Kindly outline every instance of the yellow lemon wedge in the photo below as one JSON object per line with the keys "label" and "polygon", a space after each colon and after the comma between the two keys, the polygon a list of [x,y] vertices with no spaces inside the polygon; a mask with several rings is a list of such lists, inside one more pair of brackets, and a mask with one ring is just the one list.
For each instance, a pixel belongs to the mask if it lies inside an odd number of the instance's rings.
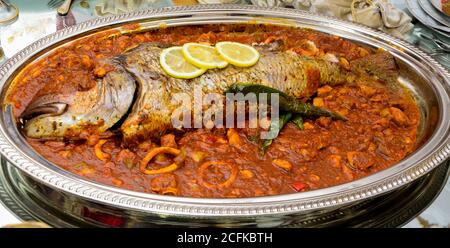
{"label": "yellow lemon wedge", "polygon": [[175,47],[171,47],[163,50],[160,55],[160,64],[163,70],[169,75],[176,78],[189,79],[197,77],[201,75],[206,72],[206,68],[199,68],[193,65],[187,61],[184,57],[182,53],[182,47],[176,46]]}
{"label": "yellow lemon wedge", "polygon": [[233,65],[240,67],[248,67],[252,66],[258,62],[260,55],[258,51],[251,46],[240,43],[234,42],[218,42],[215,46],[222,59]]}
{"label": "yellow lemon wedge", "polygon": [[198,67],[208,69],[219,68],[223,68],[227,66],[229,62],[227,62],[221,58],[215,47],[207,45],[196,43],[187,43],[183,45],[182,52],[186,60],[190,63]]}

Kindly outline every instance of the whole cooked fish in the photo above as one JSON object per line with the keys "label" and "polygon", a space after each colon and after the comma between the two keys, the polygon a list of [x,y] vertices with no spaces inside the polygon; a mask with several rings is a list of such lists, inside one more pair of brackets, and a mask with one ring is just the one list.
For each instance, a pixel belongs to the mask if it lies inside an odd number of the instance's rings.
{"label": "whole cooked fish", "polygon": [[[27,136],[35,138],[57,139],[68,136],[72,131],[95,126],[97,131],[105,131],[119,121],[123,120],[120,130],[126,143],[131,144],[147,138],[156,136],[171,128],[171,114],[179,105],[172,103],[172,96],[176,93],[186,93],[192,95],[194,90],[194,86],[200,87],[204,94],[211,93],[223,94],[229,86],[239,83],[248,83],[265,85],[284,92],[289,95],[299,98],[308,98],[314,94],[319,86],[325,84],[337,84],[345,82],[355,82],[358,77],[352,70],[365,73],[368,66],[372,68],[371,72],[377,74],[377,66],[369,64],[372,58],[353,62],[351,71],[342,68],[339,64],[303,56],[291,51],[283,51],[275,44],[256,47],[260,54],[260,58],[257,64],[248,68],[241,68],[230,65],[223,69],[213,69],[194,79],[177,79],[169,76],[160,68],[159,57],[165,46],[158,43],[145,43],[113,59],[111,63],[116,70],[107,73],[103,81],[99,81],[96,87],[86,92],[79,92],[73,97],[59,97],[59,101],[41,102],[31,105],[25,113],[31,117],[26,123],[24,129]],[[376,64],[385,70],[396,71],[388,61],[393,61],[391,56],[387,52],[375,55],[378,59]],[[134,95],[136,88],[136,80],[138,92]],[[127,112],[132,105],[131,111]]]}
{"label": "whole cooked fish", "polygon": [[322,60],[317,60],[299,55],[291,51],[282,51],[275,46],[264,46],[256,47],[260,54],[259,62],[254,66],[247,68],[241,68],[230,65],[226,68],[209,70],[199,77],[192,79],[179,79],[168,76],[161,68],[159,61],[159,57],[164,47],[157,43],[143,44],[121,56],[120,60],[124,66],[136,79],[138,83],[138,95],[132,110],[121,127],[125,142],[132,143],[137,139],[150,137],[160,133],[171,127],[171,113],[178,106],[170,102],[173,94],[181,92],[192,94],[194,89],[194,85],[200,86],[204,94],[215,93],[223,94],[229,86],[237,83],[248,82],[272,87],[298,98],[304,98],[313,95],[321,84],[336,84],[350,80],[348,72],[341,70],[340,65]]}
{"label": "whole cooked fish", "polygon": [[60,139],[71,134],[75,136],[84,128],[89,128],[99,132],[103,132],[110,128],[124,116],[132,104],[133,96],[136,89],[135,81],[129,73],[127,73],[121,65],[114,61],[106,61],[115,69],[107,74],[103,79],[97,81],[96,86],[87,91],[77,92],[73,95],[51,95],[45,96],[33,103],[26,109],[22,115],[22,119],[27,120],[23,128],[25,135],[32,138],[47,139]]}

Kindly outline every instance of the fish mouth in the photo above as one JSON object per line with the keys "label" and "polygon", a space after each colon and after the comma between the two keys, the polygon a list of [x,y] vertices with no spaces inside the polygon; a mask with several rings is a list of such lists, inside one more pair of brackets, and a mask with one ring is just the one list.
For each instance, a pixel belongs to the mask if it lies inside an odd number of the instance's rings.
{"label": "fish mouth", "polygon": [[30,120],[39,116],[56,116],[61,115],[66,112],[69,105],[69,104],[61,102],[49,102],[51,103],[37,104],[33,104],[28,107],[20,116],[19,118],[20,122],[25,123],[29,120]]}
{"label": "fish mouth", "polygon": [[42,118],[58,116],[63,115],[67,111],[69,104],[62,102],[48,102],[46,103],[33,103],[19,116],[18,120],[21,125],[20,129],[23,133],[27,134],[27,126],[29,125],[29,121],[31,121],[38,118]]}

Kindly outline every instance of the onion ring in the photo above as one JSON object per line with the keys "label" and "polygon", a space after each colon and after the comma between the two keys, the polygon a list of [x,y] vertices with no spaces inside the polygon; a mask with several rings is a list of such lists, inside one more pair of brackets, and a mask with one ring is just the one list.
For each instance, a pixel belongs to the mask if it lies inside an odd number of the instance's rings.
{"label": "onion ring", "polygon": [[180,154],[182,152],[178,149],[177,149],[169,147],[156,147],[158,148],[154,148],[148,152],[146,156],[141,160],[140,165],[140,171],[145,174],[151,175],[165,173],[171,172],[177,169],[178,169],[178,165],[175,163],[173,163],[168,166],[164,167],[160,169],[148,170],[147,167],[148,163],[157,155],[161,153],[168,153],[176,156]]}
{"label": "onion ring", "polygon": [[100,139],[96,145],[95,144],[94,150],[96,157],[101,160],[105,162],[109,160],[111,157],[111,155],[102,151],[102,146],[109,140],[103,139],[101,141]]}
{"label": "onion ring", "polygon": [[[204,163],[199,167],[199,170],[201,182],[205,187],[212,188],[222,188],[230,186],[236,179],[237,177],[238,171],[237,167],[229,163],[222,161],[208,161]],[[204,179],[204,175],[207,169],[213,165],[224,165],[231,169],[231,174],[228,179],[227,178],[224,182],[217,184],[213,184],[208,182]]]}

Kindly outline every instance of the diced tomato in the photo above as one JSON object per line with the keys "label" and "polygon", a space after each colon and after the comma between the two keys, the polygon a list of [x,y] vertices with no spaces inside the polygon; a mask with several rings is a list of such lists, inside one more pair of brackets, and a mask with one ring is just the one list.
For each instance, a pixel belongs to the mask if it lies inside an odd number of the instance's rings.
{"label": "diced tomato", "polygon": [[308,187],[308,185],[304,183],[300,182],[295,182],[292,184],[292,188],[297,192],[305,191]]}

